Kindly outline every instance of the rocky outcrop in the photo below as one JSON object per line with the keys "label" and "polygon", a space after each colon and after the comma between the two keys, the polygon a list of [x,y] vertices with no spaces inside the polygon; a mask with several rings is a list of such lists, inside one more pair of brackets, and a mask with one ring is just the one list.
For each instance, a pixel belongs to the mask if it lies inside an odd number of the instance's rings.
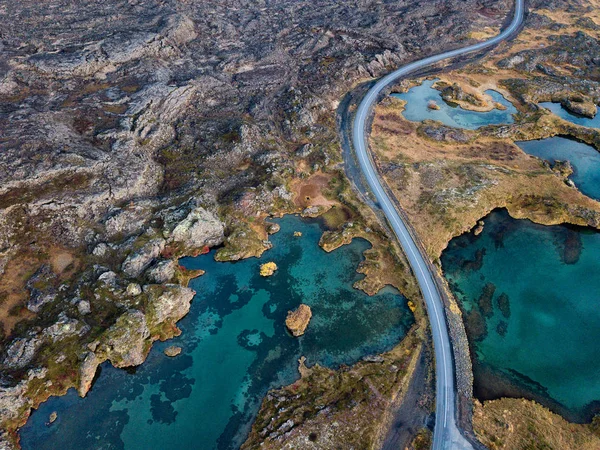
{"label": "rocky outcrop", "polygon": [[125,260],[122,265],[122,270],[128,277],[135,278],[139,277],[142,273],[161,253],[164,249],[165,245],[165,240],[161,238],[157,238],[151,240],[138,250],[131,253]]}
{"label": "rocky outcrop", "polygon": [[192,250],[206,246],[210,247],[221,244],[224,239],[224,226],[213,213],[201,207],[197,207],[190,212],[185,219],[180,222],[173,230],[170,237],[170,241],[181,244],[184,248]]}
{"label": "rocky outcrop", "polygon": [[177,265],[174,260],[165,260],[157,263],[153,266],[147,271],[147,276],[149,280],[155,283],[159,284],[166,283],[172,280],[175,275],[176,271]]}
{"label": "rocky outcrop", "polygon": [[6,355],[3,361],[3,366],[9,369],[18,369],[23,368],[29,364],[33,359],[37,351],[43,342],[42,340],[37,337],[33,337],[31,338],[22,338],[16,339],[11,343],[6,352]]}
{"label": "rocky outcrop", "polygon": [[95,353],[90,351],[86,353],[83,362],[80,367],[79,372],[79,379],[78,392],[81,397],[85,397],[85,396],[91,387],[94,378],[98,367],[101,361],[96,355]]}
{"label": "rocky outcrop", "polygon": [[309,306],[302,303],[296,310],[289,311],[285,322],[288,329],[292,334],[296,337],[303,335],[309,323],[312,316],[312,312]]}
{"label": "rocky outcrop", "polygon": [[195,295],[195,291],[189,288],[173,284],[165,285],[148,285],[144,286],[143,291],[148,297],[146,309],[147,321],[150,328],[154,327],[169,320],[174,323],[184,317],[189,311],[191,301]]}
{"label": "rocky outcrop", "polygon": [[597,107],[594,103],[590,101],[586,101],[578,99],[566,99],[561,102],[561,104],[564,108],[573,113],[583,116],[591,118],[595,117],[597,111]]}
{"label": "rocky outcrop", "polygon": [[141,364],[144,360],[150,348],[148,340],[150,333],[146,321],[146,317],[140,310],[130,310],[119,317],[114,325],[103,335],[103,339],[96,352],[106,358],[102,359],[109,359],[113,366],[118,367],[129,367]]}
{"label": "rocky outcrop", "polygon": [[178,346],[168,346],[164,351],[165,356],[174,357],[178,355],[182,352],[182,348]]}

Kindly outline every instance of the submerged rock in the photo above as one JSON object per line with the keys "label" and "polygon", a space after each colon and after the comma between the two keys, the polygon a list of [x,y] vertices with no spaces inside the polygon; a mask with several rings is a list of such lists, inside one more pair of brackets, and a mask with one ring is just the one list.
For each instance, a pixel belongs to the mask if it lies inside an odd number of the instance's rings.
{"label": "submerged rock", "polygon": [[174,357],[178,355],[182,352],[182,348],[178,346],[168,346],[164,351],[165,356]]}
{"label": "submerged rock", "polygon": [[498,307],[502,314],[506,319],[510,318],[511,313],[510,308],[510,304],[508,295],[506,293],[502,293],[497,299]]}
{"label": "submerged rock", "polygon": [[285,322],[287,327],[292,334],[296,337],[303,335],[309,323],[312,316],[312,312],[309,306],[302,303],[295,311],[288,311],[287,317]]}

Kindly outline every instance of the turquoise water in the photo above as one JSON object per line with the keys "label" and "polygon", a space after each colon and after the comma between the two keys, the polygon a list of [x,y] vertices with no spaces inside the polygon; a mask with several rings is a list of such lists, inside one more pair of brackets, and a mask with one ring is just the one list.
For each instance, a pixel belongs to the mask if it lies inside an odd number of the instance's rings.
{"label": "turquoise water", "polygon": [[[493,125],[513,123],[512,114],[517,112],[516,108],[497,91],[489,90],[485,92],[492,97],[494,101],[505,106],[506,110],[494,109],[488,112],[476,112],[463,109],[459,106],[451,105],[442,99],[440,91],[432,87],[436,80],[424,80],[422,84],[412,88],[405,93],[391,95],[407,102],[403,114],[407,120],[418,122],[428,119],[439,121],[446,125],[457,128],[470,129],[476,129],[486,125]],[[432,111],[428,106],[429,101],[434,101],[441,109]]]}
{"label": "turquoise water", "polygon": [[568,160],[571,164],[574,170],[573,174],[570,176],[581,192],[595,199],[600,200],[600,153],[590,145],[566,138],[558,137],[534,141],[527,141],[517,142],[518,146],[527,153],[545,160],[552,162],[559,160],[563,161]]}
{"label": "turquoise water", "polygon": [[593,119],[571,113],[562,107],[560,103],[544,102],[539,105],[549,110],[556,115],[566,120],[576,124],[588,127],[600,128],[600,114],[597,114]]}
{"label": "turquoise water", "polygon": [[[86,399],[79,399],[73,389],[65,396],[50,399],[35,412],[20,433],[23,449],[66,449],[99,448],[108,449],[235,448],[243,441],[265,393],[271,387],[288,384],[297,379],[297,359],[304,354],[309,365],[317,363],[333,367],[343,364],[351,364],[368,354],[380,353],[391,348],[403,338],[414,321],[405,299],[390,287],[372,297],[352,288],[353,283],[363,276],[355,272],[368,243],[360,239],[329,254],[318,247],[318,240],[323,230],[318,222],[288,216],[280,220],[281,231],[271,237],[274,246],[260,258],[233,263],[216,263],[211,254],[180,261],[187,267],[205,269],[207,274],[192,281],[191,285],[197,292],[190,312],[179,324],[183,332],[181,336],[164,343],[156,343],[145,364],[128,372],[103,365],[101,374]],[[286,331],[284,323],[287,311],[296,307],[302,302],[312,306],[313,317],[304,336],[295,339]],[[279,268],[271,278],[259,277],[259,265],[267,261],[275,261]],[[183,354],[169,359],[161,352],[169,345],[183,346]],[[52,411],[58,411],[58,420],[50,426],[44,425]],[[302,238],[293,237],[293,231],[302,231]]]}
{"label": "turquoise water", "polygon": [[575,421],[590,421],[592,412],[597,411],[600,392],[600,234],[585,229],[562,226],[547,227],[512,218],[504,210],[494,212],[485,219],[484,232],[479,236],[469,234],[453,239],[441,257],[445,274],[464,311],[468,335],[475,357],[475,393],[482,400],[504,396],[524,396],[535,399]]}

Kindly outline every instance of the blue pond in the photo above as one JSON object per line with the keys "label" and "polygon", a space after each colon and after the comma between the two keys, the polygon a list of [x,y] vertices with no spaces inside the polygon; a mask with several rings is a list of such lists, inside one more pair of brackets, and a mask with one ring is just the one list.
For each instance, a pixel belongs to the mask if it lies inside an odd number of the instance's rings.
{"label": "blue pond", "polygon": [[560,137],[553,137],[551,138],[534,141],[527,141],[517,142],[518,146],[527,153],[552,163],[558,160],[564,161],[568,160],[574,169],[573,173],[570,177],[580,190],[584,194],[595,199],[600,200],[600,153],[591,146],[574,140]]}
{"label": "blue pond", "polygon": [[572,113],[563,108],[560,103],[544,102],[539,105],[549,110],[556,115],[566,120],[576,124],[588,127],[600,128],[600,114],[597,114],[593,119],[575,114]]}
{"label": "blue pond", "polygon": [[[237,448],[243,440],[268,388],[291,383],[297,378],[297,360],[302,355],[307,356],[307,365],[318,363],[332,367],[356,362],[367,354],[379,353],[390,349],[403,338],[414,320],[405,300],[397,291],[387,288],[372,298],[351,287],[361,276],[355,270],[369,244],[360,238],[328,255],[317,245],[323,230],[319,222],[288,216],[280,220],[281,231],[272,236],[273,248],[260,257],[233,263],[216,263],[212,254],[182,260],[185,267],[206,269],[206,274],[192,281],[191,285],[197,292],[190,313],[179,324],[183,332],[180,337],[164,343],[156,343],[146,362],[132,371],[117,370],[106,364],[88,396],[81,400],[72,389],[66,396],[51,399],[34,412],[21,434],[23,449],[73,449],[92,448],[115,449],[147,449],[188,448],[217,449]],[[286,331],[284,323],[287,311],[296,307],[302,302],[312,306],[313,317],[305,335],[296,339]],[[272,277],[259,277],[259,265],[267,261],[275,261],[279,269]],[[169,359],[162,352],[167,345],[183,346],[183,354]],[[58,420],[50,426],[45,425],[52,410],[58,412]],[[293,237],[293,231],[302,231],[303,237]]]}
{"label": "blue pond", "polygon": [[533,398],[573,421],[588,421],[600,408],[600,297],[600,233],[581,228],[537,225],[527,220],[514,220],[503,210],[494,212],[486,218],[483,234],[476,236],[472,233],[453,239],[441,259],[445,275],[462,307],[474,361],[475,393],[482,401],[505,396]]}
{"label": "blue pond", "polygon": [[[451,105],[442,99],[440,91],[432,87],[436,80],[424,80],[422,84],[414,87],[404,93],[391,95],[407,102],[403,114],[407,120],[418,122],[428,119],[439,121],[446,125],[457,128],[470,129],[476,129],[488,125],[494,125],[512,123],[513,119],[512,114],[517,112],[516,108],[497,91],[489,90],[485,92],[492,97],[494,101],[505,106],[505,110],[494,109],[488,112],[479,112],[466,110],[456,105]],[[428,103],[433,100],[440,107],[439,111],[428,108]]]}

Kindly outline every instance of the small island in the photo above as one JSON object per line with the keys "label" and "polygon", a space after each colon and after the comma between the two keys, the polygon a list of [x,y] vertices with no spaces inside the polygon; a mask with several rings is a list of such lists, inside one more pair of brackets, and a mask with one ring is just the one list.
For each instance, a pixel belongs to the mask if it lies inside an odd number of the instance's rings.
{"label": "small island", "polygon": [[302,304],[295,310],[289,311],[285,322],[287,327],[294,337],[298,337],[303,335],[309,323],[312,316],[312,312],[310,307],[306,304]]}
{"label": "small island", "polygon": [[266,263],[261,265],[260,268],[260,275],[264,277],[267,277],[273,275],[276,270],[278,269],[277,265],[273,262],[268,262]]}

